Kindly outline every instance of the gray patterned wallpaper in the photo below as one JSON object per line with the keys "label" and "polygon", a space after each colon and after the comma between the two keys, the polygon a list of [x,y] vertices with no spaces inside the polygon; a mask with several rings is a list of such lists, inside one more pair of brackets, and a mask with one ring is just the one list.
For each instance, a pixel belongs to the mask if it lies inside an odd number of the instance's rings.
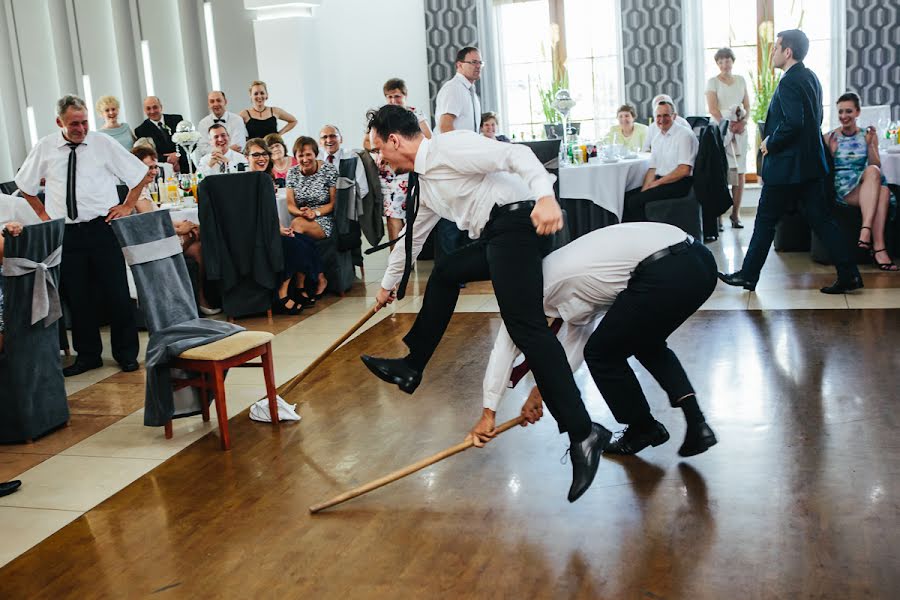
{"label": "gray patterned wallpaper", "polygon": [[[475,0],[425,0],[426,51],[427,55],[430,105],[433,109],[436,97],[441,85],[455,75],[455,60],[457,51],[464,46],[478,46],[477,6]],[[480,82],[475,87],[480,92]]]}
{"label": "gray patterned wallpaper", "polygon": [[888,104],[892,106],[892,119],[900,119],[900,27],[900,0],[847,0],[847,88],[858,93],[864,105],[877,105]]}
{"label": "gray patterned wallpaper", "polygon": [[646,123],[651,115],[649,103],[656,94],[665,93],[671,95],[679,111],[684,111],[684,69],[683,62],[684,50],[682,36],[682,12],[680,0],[621,0],[621,12],[625,101],[637,107],[639,121]]}

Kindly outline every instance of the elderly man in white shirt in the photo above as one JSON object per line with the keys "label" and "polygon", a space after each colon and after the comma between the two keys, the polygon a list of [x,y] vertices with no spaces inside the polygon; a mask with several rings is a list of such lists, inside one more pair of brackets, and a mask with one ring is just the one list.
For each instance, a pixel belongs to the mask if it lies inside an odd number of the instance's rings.
{"label": "elderly man in white shirt", "polygon": [[320,152],[318,158],[334,166],[340,174],[340,161],[346,159],[356,159],[355,176],[355,181],[358,186],[360,197],[364,197],[370,192],[364,166],[357,154],[351,151],[346,151],[342,146],[342,135],[338,127],[327,123],[320,131]]}
{"label": "elderly man in white shirt", "polygon": [[247,131],[243,119],[238,115],[227,110],[227,99],[223,91],[214,90],[208,93],[208,106],[210,110],[210,114],[201,119],[197,129],[202,135],[193,154],[195,164],[200,164],[203,156],[212,152],[212,145],[207,133],[212,125],[219,123],[225,126],[230,139],[230,148],[238,153],[243,152],[247,139]]}
{"label": "elderly man in white shirt", "polygon": [[393,301],[395,288],[402,299],[412,266],[431,230],[441,217],[451,220],[477,240],[435,263],[415,324],[403,340],[410,350],[405,358],[391,359],[362,356],[363,361],[375,375],[411,394],[419,384],[424,370],[446,330],[459,296],[459,285],[471,281],[491,280],[508,333],[534,367],[535,379],[562,431],[568,433],[574,478],[567,497],[572,503],[590,487],[611,432],[590,420],[560,344],[547,325],[542,302],[542,259],[550,248],[550,235],[562,228],[562,214],[553,194],[553,179],[527,147],[490,140],[474,132],[456,131],[425,139],[414,114],[401,106],[387,105],[369,114],[370,144],[396,173],[410,173],[404,244],[395,244],[375,302],[381,307]]}
{"label": "elderly man in white shirt", "polygon": [[248,162],[245,156],[230,147],[230,137],[225,126],[217,122],[209,128],[209,138],[212,145],[212,150],[201,158],[198,167],[198,171],[205,176],[238,172],[247,166]]}
{"label": "elderly man in white shirt", "polygon": [[[671,96],[664,94],[659,94],[652,99],[651,104],[651,111],[655,116],[656,107],[662,102],[667,102],[671,104],[676,113],[674,120],[674,124],[682,127],[690,131],[694,131],[686,119],[677,114],[677,108]],[[652,142],[659,133],[659,128],[654,120],[648,127],[642,151],[646,152],[650,152],[652,146]]]}
{"label": "elderly man in white shirt", "polygon": [[700,144],[692,131],[673,124],[676,115],[674,105],[663,100],[656,108],[656,122],[660,130],[652,146],[650,163],[641,188],[627,191],[624,199],[623,222],[645,221],[646,217],[644,208],[647,203],[664,199],[681,197],[688,194],[693,184],[692,170]]}
{"label": "elderly man in white shirt", "polygon": [[[102,366],[102,347],[96,305],[98,296],[105,301],[111,329],[112,356],[125,372],[138,370],[138,336],[127,283],[125,267],[120,247],[109,225],[111,220],[131,214],[144,186],[150,183],[153,177],[148,167],[109,136],[88,131],[88,112],[83,100],[74,96],[65,96],[57,102],[57,124],[61,131],[42,138],[32,149],[15,178],[16,185],[41,220],[65,218],[66,223],[62,257],[60,291],[71,312],[74,349],[78,352],[75,362],[63,370],[64,376],[73,376]],[[116,186],[121,179],[129,189],[125,200],[120,204]],[[45,178],[45,203],[41,202],[37,196],[41,180]]]}
{"label": "elderly man in white shirt", "polygon": [[[549,255],[543,262],[545,315],[563,321],[558,333],[573,372],[585,361],[596,384],[617,421],[628,426],[624,434],[604,450],[613,454],[635,454],[650,445],[657,446],[670,439],[665,426],[654,419],[639,383],[627,361],[634,355],[667,393],[671,406],[682,408],[687,422],[687,433],[678,453],[684,457],[704,452],[718,442],[697,404],[695,392],[675,354],[667,346],[666,339],[708,299],[716,285],[716,263],[710,251],[675,226],[659,223],[628,223],[599,229],[585,235]],[[471,432],[475,445],[480,447],[494,436],[495,414],[511,376],[513,386],[527,372],[528,364],[512,367],[519,352],[504,326],[500,328],[484,378],[483,415]],[[521,412],[529,424],[542,417],[541,394],[533,389]]]}

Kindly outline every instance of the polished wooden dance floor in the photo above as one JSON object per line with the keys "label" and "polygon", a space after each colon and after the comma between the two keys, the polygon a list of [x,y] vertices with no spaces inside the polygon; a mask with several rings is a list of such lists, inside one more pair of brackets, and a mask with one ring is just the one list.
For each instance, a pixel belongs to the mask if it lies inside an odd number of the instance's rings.
{"label": "polished wooden dance floor", "polygon": [[[499,317],[489,313],[458,314],[416,394],[410,397],[368,374],[358,354],[399,355],[404,348],[400,339],[415,315],[401,314],[383,321],[339,350],[287,399],[300,404],[303,421],[274,428],[239,416],[231,421],[233,451],[222,453],[214,431],[0,569],[0,598],[470,598],[896,598],[900,587],[900,459],[897,416],[900,310],[875,310],[705,311],[696,315],[671,338],[698,391],[701,404],[721,442],[706,454],[683,460],[675,454],[684,433],[682,418],[644,371],[638,371],[657,417],[671,430],[672,441],[629,459],[603,460],[593,487],[574,505],[565,500],[572,467],[559,463],[567,444],[548,415],[538,426],[509,431],[483,450],[470,450],[409,478],[312,517],[306,507],[460,441],[480,411],[481,378]],[[579,376],[592,417],[615,430],[616,424],[582,369]],[[513,417],[526,390],[517,390],[506,400],[499,418]]]}

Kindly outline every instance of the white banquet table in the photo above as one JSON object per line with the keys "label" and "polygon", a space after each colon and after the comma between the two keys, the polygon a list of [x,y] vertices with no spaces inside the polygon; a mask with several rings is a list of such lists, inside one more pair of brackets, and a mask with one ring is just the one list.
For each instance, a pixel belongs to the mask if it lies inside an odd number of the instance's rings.
{"label": "white banquet table", "polygon": [[622,216],[625,191],[641,186],[644,177],[649,167],[650,153],[639,153],[636,158],[620,160],[614,163],[597,163],[559,168],[559,198],[589,200],[598,206],[614,214],[620,221]]}
{"label": "white banquet table", "polygon": [[891,184],[900,185],[900,146],[892,146],[896,151],[881,150],[880,155],[882,172],[886,178],[887,182]]}

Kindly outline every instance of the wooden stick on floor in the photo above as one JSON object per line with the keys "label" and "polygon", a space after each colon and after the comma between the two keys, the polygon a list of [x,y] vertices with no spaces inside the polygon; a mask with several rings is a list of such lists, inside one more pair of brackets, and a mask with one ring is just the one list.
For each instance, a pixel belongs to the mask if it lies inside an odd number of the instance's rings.
{"label": "wooden stick on floor", "polygon": [[[471,438],[467,440],[408,466],[339,495],[325,502],[308,507],[309,511],[314,514],[324,509],[331,507],[369,492],[405,477],[428,466],[471,448],[474,444]],[[524,417],[520,416],[500,425],[496,430],[497,435],[524,422]]]}
{"label": "wooden stick on floor", "polygon": [[277,390],[277,394],[284,397],[318,366],[372,317],[378,310],[378,305],[376,304],[355,324],[331,345],[318,357],[296,376],[281,386]]}

